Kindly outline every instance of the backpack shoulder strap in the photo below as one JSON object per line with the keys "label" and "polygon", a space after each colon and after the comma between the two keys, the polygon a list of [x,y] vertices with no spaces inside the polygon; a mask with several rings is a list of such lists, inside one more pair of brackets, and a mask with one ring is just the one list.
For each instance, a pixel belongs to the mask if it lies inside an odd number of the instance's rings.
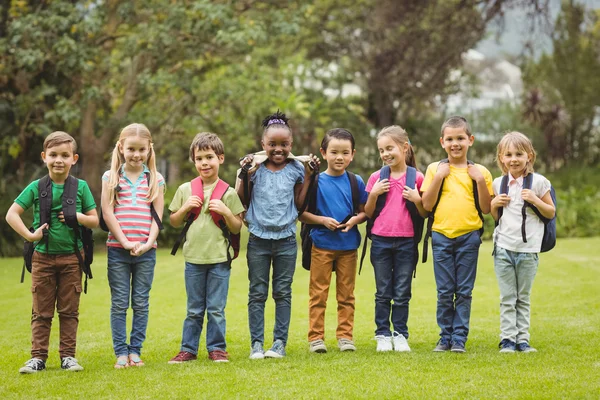
{"label": "backpack shoulder strap", "polygon": [[[158,227],[160,231],[164,229],[164,227],[161,219],[156,211],[152,202],[150,202],[150,209],[151,215]],[[151,175],[149,171],[146,171],[145,173],[148,186],[148,191],[150,188],[150,177]],[[120,190],[119,186],[116,188]]]}
{"label": "backpack shoulder strap", "polygon": [[62,209],[65,220],[66,225],[75,230],[79,231],[79,224],[77,220],[76,210],[77,202],[77,196],[79,181],[78,179],[70,175],[66,179],[64,186],[64,190],[62,198]]}
{"label": "backpack shoulder strap", "polygon": [[[478,215],[482,223],[482,228],[478,231],[480,232],[480,236],[482,236],[484,232],[484,224],[485,224],[482,210],[481,209],[479,201],[479,197],[477,184],[475,180],[472,180],[473,190],[473,195],[474,199],[475,207],[478,213]],[[474,161],[467,160],[468,165],[475,165]]]}
{"label": "backpack shoulder strap", "polygon": [[352,211],[352,215],[356,215],[358,213],[358,209],[360,205],[360,199],[358,186],[358,182],[355,174],[349,171],[346,171],[348,175],[349,180],[351,189],[353,207]]}
{"label": "backpack shoulder strap", "polygon": [[[502,177],[500,184],[500,194],[508,194],[508,174],[507,174]],[[499,207],[498,210],[498,219],[495,223],[497,227],[501,218],[503,214],[503,208],[505,207]]]}
{"label": "backpack shoulder strap", "polygon": [[[171,255],[175,255],[179,247],[185,238],[188,230],[192,223],[196,220],[199,215],[201,211],[201,207],[196,207],[191,210],[187,215],[185,224],[183,228],[175,242],[171,251]],[[197,195],[203,202],[204,200],[203,183],[200,177],[196,177],[190,182],[191,186],[192,195]]]}
{"label": "backpack shoulder strap", "polygon": [[40,214],[40,226],[47,223],[47,228],[43,230],[43,239],[48,249],[49,237],[48,235],[51,222],[52,194],[52,182],[48,174],[39,180],[38,185],[39,210]]}
{"label": "backpack shoulder strap", "polygon": [[[211,195],[211,199],[222,199],[222,198],[229,188],[229,185],[221,179],[218,179],[217,183]],[[210,211],[212,218],[216,225],[220,227],[220,221],[224,220],[223,216],[215,212]]]}
{"label": "backpack shoulder strap", "polygon": [[[445,178],[441,182],[436,201],[434,204],[427,220],[426,232],[424,237],[423,248],[423,254],[422,261],[423,263],[427,261],[428,251],[428,243],[429,239],[432,235],[432,230],[434,219],[435,212],[439,203],[441,199]],[[439,161],[437,165],[444,163],[449,163],[448,157]]]}

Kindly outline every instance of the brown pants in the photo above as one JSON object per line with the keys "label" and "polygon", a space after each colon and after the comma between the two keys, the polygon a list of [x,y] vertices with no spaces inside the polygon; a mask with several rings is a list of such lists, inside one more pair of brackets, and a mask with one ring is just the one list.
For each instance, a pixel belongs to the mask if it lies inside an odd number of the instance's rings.
{"label": "brown pants", "polygon": [[50,333],[55,306],[59,316],[60,328],[60,340],[59,353],[61,358],[75,356],[80,296],[82,289],[81,281],[82,273],[76,254],[56,255],[43,254],[36,251],[33,255],[32,262],[32,285],[31,289],[33,298],[31,326],[32,332],[32,345],[31,356],[45,361],[48,357],[48,352]]}
{"label": "brown pants", "polygon": [[337,339],[344,338],[352,340],[353,334],[355,303],[354,293],[356,273],[357,250],[340,251],[320,249],[312,245],[309,291],[309,327],[308,340],[313,341],[319,339],[324,339],[324,324],[326,307],[334,260],[336,264],[336,291],[338,319],[336,334]]}

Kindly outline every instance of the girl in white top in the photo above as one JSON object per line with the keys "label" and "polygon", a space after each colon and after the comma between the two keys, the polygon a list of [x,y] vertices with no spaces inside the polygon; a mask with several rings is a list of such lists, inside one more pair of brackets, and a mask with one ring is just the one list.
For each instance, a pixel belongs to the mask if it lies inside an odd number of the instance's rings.
{"label": "girl in white top", "polygon": [[[526,207],[525,234],[522,233],[523,211],[524,201],[536,207],[544,217],[550,219],[554,217],[555,209],[550,192],[551,184],[545,177],[534,172],[533,165],[536,158],[536,153],[530,140],[520,132],[511,132],[504,135],[497,147],[497,162],[504,175],[508,175],[508,193],[502,193],[501,185],[503,176],[496,178],[493,183],[494,197],[491,203],[491,214],[498,224],[494,232],[494,264],[500,290],[500,352],[509,353],[517,351],[526,352],[537,351],[529,345],[530,307],[530,293],[538,265],[538,257],[544,232],[544,225],[530,207]],[[523,188],[524,177],[532,173],[531,189]],[[499,217],[500,208],[502,212]]]}

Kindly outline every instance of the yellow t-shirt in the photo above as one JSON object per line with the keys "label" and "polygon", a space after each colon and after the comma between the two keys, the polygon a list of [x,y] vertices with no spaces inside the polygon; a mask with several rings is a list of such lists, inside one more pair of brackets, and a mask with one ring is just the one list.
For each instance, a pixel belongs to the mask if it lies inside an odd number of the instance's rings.
{"label": "yellow t-shirt", "polygon": [[[467,171],[467,168],[460,168],[450,165],[450,173],[445,179],[442,188],[442,194],[434,216],[433,231],[440,233],[449,238],[454,238],[479,229],[483,226],[476,209],[473,194],[473,182]],[[430,185],[437,170],[439,162],[434,162],[428,166],[423,183],[421,187],[421,192],[426,192]],[[492,180],[491,174],[483,165],[475,164],[483,174],[490,195],[493,195]]]}

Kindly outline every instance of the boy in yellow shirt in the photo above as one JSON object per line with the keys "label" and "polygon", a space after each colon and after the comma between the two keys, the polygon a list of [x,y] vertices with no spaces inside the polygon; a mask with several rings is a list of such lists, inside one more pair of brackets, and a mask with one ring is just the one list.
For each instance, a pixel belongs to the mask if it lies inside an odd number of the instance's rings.
{"label": "boy in yellow shirt", "polygon": [[474,141],[470,126],[465,117],[455,116],[450,118],[442,125],[440,143],[448,155],[448,159],[433,163],[428,166],[421,189],[423,207],[432,213],[433,220],[432,233],[432,243],[434,270],[438,296],[437,309],[437,321],[441,331],[439,340],[434,351],[439,352],[448,351],[464,353],[468,334],[472,295],[476,274],[478,254],[481,242],[480,233],[483,225],[482,214],[490,213],[490,203],[493,192],[491,174],[485,167],[468,161],[467,154],[469,147],[473,145]]}

